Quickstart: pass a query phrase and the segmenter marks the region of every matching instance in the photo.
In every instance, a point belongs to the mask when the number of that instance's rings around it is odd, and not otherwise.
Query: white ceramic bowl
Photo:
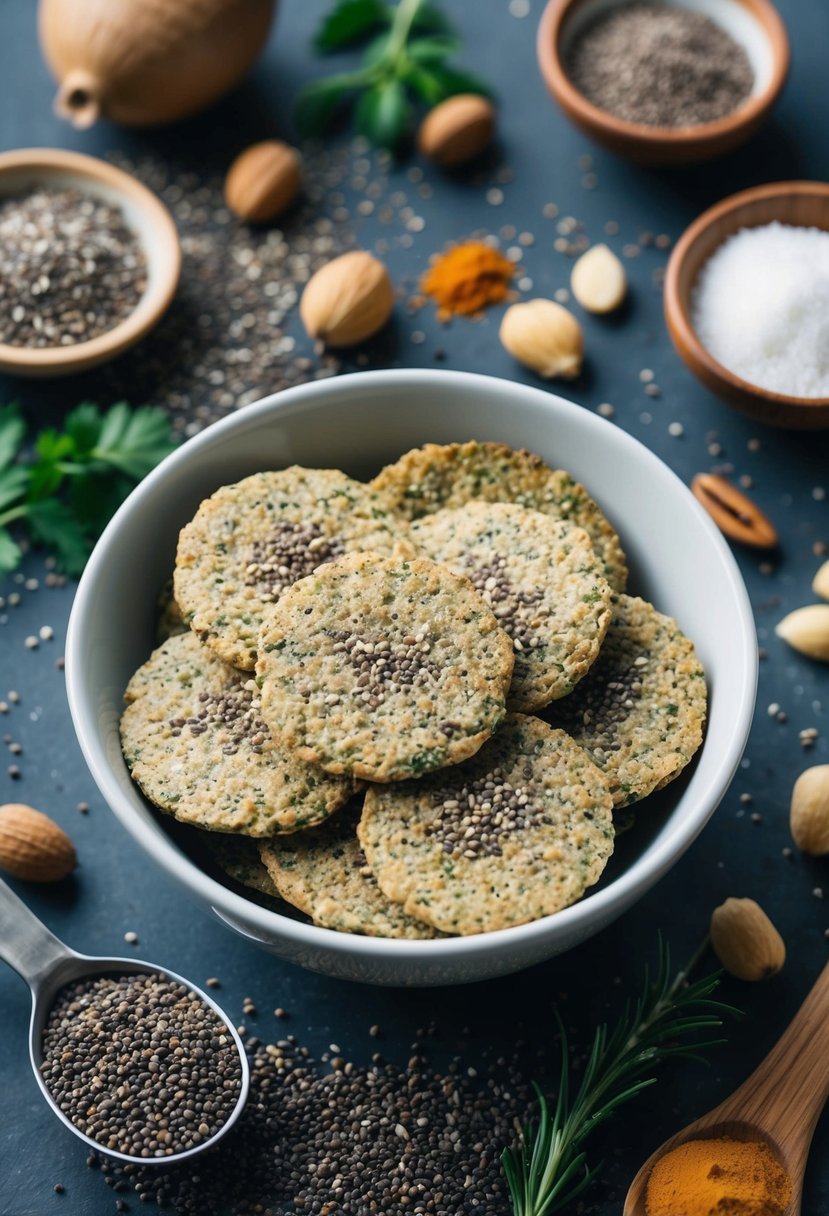
[[[651,452],[616,426],[548,392],[470,373],[389,369],[301,385],[247,407],[186,443],[143,481],[117,513],[95,549],[79,586],[69,626],[65,671],[72,717],[86,759],[104,798],[144,850],[225,924],[277,955],[332,976],[392,985],[422,985],[467,982],[510,973],[569,949],[603,928],[644,894],[679,859],[713,813],[734,774],[747,738],[755,699],[757,666],[754,624],[746,592],[733,557],[716,528],[679,479]],[[619,837],[617,851],[600,885],[577,905],[535,923],[473,937],[419,942],[360,937],[311,926],[246,899],[199,868],[176,841],[169,822],[154,812],[131,781],[119,747],[118,722],[126,680],[151,652],[156,598],[172,569],[178,532],[203,498],[219,487],[255,471],[291,464],[340,467],[354,476],[368,476],[403,452],[425,442],[463,441],[473,437],[534,449],[552,464],[569,469],[588,486],[617,528],[630,558],[633,588],[673,615],[696,644],[710,683],[710,714],[704,747],[683,778],[649,800],[633,829]]]

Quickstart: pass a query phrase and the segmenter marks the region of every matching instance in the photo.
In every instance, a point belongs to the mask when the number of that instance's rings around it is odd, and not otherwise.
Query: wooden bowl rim
[[[93,366],[114,357],[143,337],[157,322],[170,305],[178,284],[181,266],[181,251],[177,228],[168,209],[155,194],[130,174],[96,157],[61,149],[30,147],[0,153],[0,203],[5,199],[1,185],[7,173],[31,170],[34,179],[40,171],[63,171],[83,179],[105,185],[123,198],[130,200],[145,213],[156,234],[158,245],[150,251],[140,234],[136,234],[147,258],[157,270],[157,282],[142,295],[135,308],[123,321],[96,337],[67,347],[59,346],[32,348],[0,343],[0,370],[15,373],[56,375]]]
[[[829,199],[829,183],[801,180],[795,180],[768,184],[747,189],[727,197],[703,212],[683,233],[673,249],[666,270],[664,286],[664,310],[667,325],[680,355],[692,371],[697,371],[684,352],[689,351],[692,359],[705,368],[708,375],[736,393],[770,403],[796,408],[829,407],[829,396],[806,397],[784,394],[763,388],[735,374],[714,358],[698,337],[690,318],[689,303],[679,290],[680,271],[693,246],[708,229],[722,218],[745,206],[762,200],[789,197],[793,195],[809,195]],[[759,226],[747,223],[743,227]]]
[[[713,143],[758,121],[775,103],[784,85],[789,69],[791,56],[789,39],[783,19],[771,0],[737,0],[761,26],[771,47],[772,71],[768,85],[732,114],[711,122],[683,128],[663,127],[637,123],[620,118],[593,104],[572,84],[560,57],[559,42],[562,26],[572,10],[585,0],[548,0],[539,24],[537,38],[537,55],[542,74],[552,94],[565,109],[575,113],[584,125],[624,141],[630,146],[639,145],[644,152],[667,146],[678,148]]]

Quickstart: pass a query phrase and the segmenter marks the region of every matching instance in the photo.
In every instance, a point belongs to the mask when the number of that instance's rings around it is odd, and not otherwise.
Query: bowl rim
[[[708,230],[721,219],[748,204],[797,195],[808,195],[829,200],[829,183],[806,180],[791,180],[760,185],[730,195],[710,207],[694,220],[682,234],[673,248],[666,268],[663,299],[666,324],[679,354],[695,374],[699,374],[694,361],[711,377],[736,394],[795,409],[826,408],[829,404],[829,396],[807,397],[786,394],[763,388],[739,376],[714,358],[699,338],[691,320],[690,299],[686,299],[679,286],[682,267],[693,247]],[[740,227],[749,228],[761,226],[747,222]],[[728,237],[724,237],[715,248],[719,248]]]
[[[790,68],[791,52],[787,31],[781,15],[770,0],[737,0],[750,14],[762,31],[771,49],[772,67],[770,79],[760,92],[750,95],[745,104],[732,113],[714,121],[681,128],[648,125],[623,119],[596,105],[574,86],[564,66],[559,49],[562,28],[571,11],[586,0],[548,0],[541,17],[537,35],[537,56],[542,75],[550,91],[565,110],[577,114],[583,124],[633,146],[638,144],[643,150],[671,146],[678,149],[713,143],[759,121],[775,104],[784,86]]]
[[[77,590],[70,616],[66,645],[66,686],[71,715],[84,758],[103,797],[127,831],[168,874],[223,918],[239,920],[248,934],[278,934],[294,944],[331,953],[384,962],[443,963],[483,957],[574,930],[584,921],[606,924],[660,879],[695,839],[717,807],[737,770],[750,731],[756,698],[758,666],[754,619],[748,595],[734,556],[719,530],[679,477],[658,456],[631,435],[575,403],[543,389],[477,373],[451,370],[402,368],[366,371],[303,384],[269,395],[206,428],[167,457],[139,485],[117,511],[94,548]],[[85,619],[96,594],[96,580],[118,538],[121,522],[156,490],[156,486],[182,470],[200,449],[220,445],[229,432],[246,427],[256,428],[263,417],[294,410],[307,397],[336,397],[346,380],[353,389],[361,384],[400,389],[401,381],[429,392],[450,381],[471,393],[494,385],[514,397],[517,393],[554,414],[560,410],[573,411],[599,435],[611,426],[620,445],[671,479],[718,552],[737,604],[742,626],[740,701],[721,766],[697,795],[695,807],[676,828],[670,839],[656,844],[606,887],[588,893],[578,902],[554,914],[529,923],[470,936],[413,941],[348,934],[302,922],[259,905],[213,879],[182,852],[168,836],[154,832],[140,820],[123,796],[99,736],[95,716],[88,704],[80,656]]]
[[[144,212],[155,231],[158,243],[153,254],[140,234],[135,233],[149,264],[151,259],[157,270],[157,281],[141,297],[133,310],[123,321],[96,337],[73,345],[32,348],[0,343],[0,370],[11,372],[45,372],[56,374],[112,358],[143,337],[157,322],[170,305],[178,285],[181,267],[181,250],[176,225],[168,209],[152,191],[130,174],[99,158],[69,150],[45,147],[28,147],[0,153],[0,203],[7,198],[3,186],[6,176],[31,171],[34,181],[40,173],[44,180],[56,172],[75,176],[80,181],[104,185],[122,199],[127,199]]]

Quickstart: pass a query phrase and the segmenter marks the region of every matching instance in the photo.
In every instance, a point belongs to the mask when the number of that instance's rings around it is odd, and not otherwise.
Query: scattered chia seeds
[[[326,536],[318,525],[285,521],[279,525],[279,530],[264,542],[256,541],[252,547],[251,560],[246,569],[245,585],[255,587],[259,595],[266,601],[276,602],[284,590],[303,577],[311,573],[320,565],[344,554],[346,548],[338,538]]]
[[[216,1134],[236,1107],[241,1083],[241,1067],[236,1047],[221,1018],[191,990],[157,973],[80,980],[60,991],[43,1033],[42,1077],[60,1109],[82,1133],[109,1149],[138,1157],[166,1157],[191,1149]]]
[[[113,328],[134,311],[146,286],[146,261],[137,237],[127,228],[120,208],[73,188],[61,190],[40,189],[0,204],[0,341],[14,346],[30,348],[69,346],[95,338]]]
[[[468,782],[459,790],[451,786],[436,790],[432,794],[437,814],[434,827],[426,828],[426,834],[440,840],[444,853],[455,859],[462,857],[473,859],[484,855],[501,856],[503,843],[511,833],[523,831],[533,822],[549,822],[541,803],[533,800],[531,789],[524,786],[514,786],[505,778],[501,768],[496,768],[489,774]],[[534,775],[529,763],[522,771],[528,783]]]
[[[507,575],[507,558],[501,555],[493,555],[489,565],[483,566],[475,563],[471,556],[466,559],[467,576],[491,608],[499,624],[511,638],[515,650],[520,651],[535,649],[541,644],[542,638],[535,631],[540,624],[538,605],[544,600],[543,590],[533,591],[516,591]]]
[[[722,26],[703,14],[673,5],[635,2],[609,8],[577,34],[567,56],[566,67],[573,84],[591,103],[623,120],[655,127],[682,128],[713,122],[735,112],[748,99],[755,77],[746,52]]]
[[[130,1185],[143,1202],[153,1202],[179,1216],[286,1216],[301,1213],[305,1216],[462,1216],[504,1216],[508,1206],[499,1160],[501,1147],[515,1139],[517,1124],[525,1118],[530,1097],[513,1064],[504,1061],[470,1070],[456,1059],[443,1074],[431,1070],[422,1054],[413,1054],[404,1069],[382,1062],[377,1055],[372,1067],[358,1067],[338,1054],[324,1074],[311,1060],[309,1051],[292,1036],[275,1044],[248,1044],[252,1093],[239,1123],[215,1151],[200,1157],[194,1168],[129,1166],[102,1160],[100,1169],[107,1183],[119,1191]]]

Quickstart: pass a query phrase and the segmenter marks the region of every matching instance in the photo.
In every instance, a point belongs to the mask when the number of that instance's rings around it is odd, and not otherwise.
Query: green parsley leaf
[[[10,573],[17,568],[22,558],[22,551],[19,545],[15,542],[6,528],[0,528],[0,574]]]
[[[399,80],[393,78],[382,81],[362,94],[357,106],[356,119],[358,130],[376,146],[394,149],[400,141],[407,127],[408,111],[405,89]]]
[[[436,6],[426,3],[421,3],[413,19],[411,28],[416,31],[426,33],[451,33],[451,24],[445,16]]]
[[[440,84],[444,98],[461,93],[471,93],[486,96],[491,96],[491,92],[488,88],[478,77],[468,72],[448,67],[438,63],[432,63],[430,67],[436,79]]]
[[[4,469],[13,462],[22,443],[25,433],[25,426],[18,404],[11,404],[0,408],[0,469]]]
[[[0,511],[25,495],[29,482],[29,474],[26,468],[21,465],[14,465],[0,470]]]
[[[330,125],[338,109],[348,96],[354,86],[350,76],[332,76],[315,81],[305,87],[300,94],[295,107],[295,118],[300,134],[306,137],[320,136]]]
[[[31,534],[36,541],[54,551],[61,569],[67,574],[76,575],[82,571],[91,550],[90,540],[81,524],[68,513],[64,504],[58,498],[51,498],[31,505],[27,513],[27,521]]]
[[[90,455],[97,461],[117,469],[135,480],[140,480],[175,449],[170,439],[169,422],[162,409],[154,407],[140,407],[132,412],[126,402],[120,402],[111,408],[105,416],[99,437]]]
[[[361,41],[380,25],[388,23],[389,17],[388,6],[380,0],[338,0],[334,7],[323,19],[313,39],[313,44],[316,50],[323,53],[339,50]]]
[[[84,402],[75,407],[66,417],[64,427],[65,433],[73,441],[77,455],[88,455],[95,447],[99,440],[103,423],[102,413],[95,404]]]
[[[428,69],[412,65],[406,71],[405,79],[411,90],[431,108],[444,99],[444,91],[440,80]]]

